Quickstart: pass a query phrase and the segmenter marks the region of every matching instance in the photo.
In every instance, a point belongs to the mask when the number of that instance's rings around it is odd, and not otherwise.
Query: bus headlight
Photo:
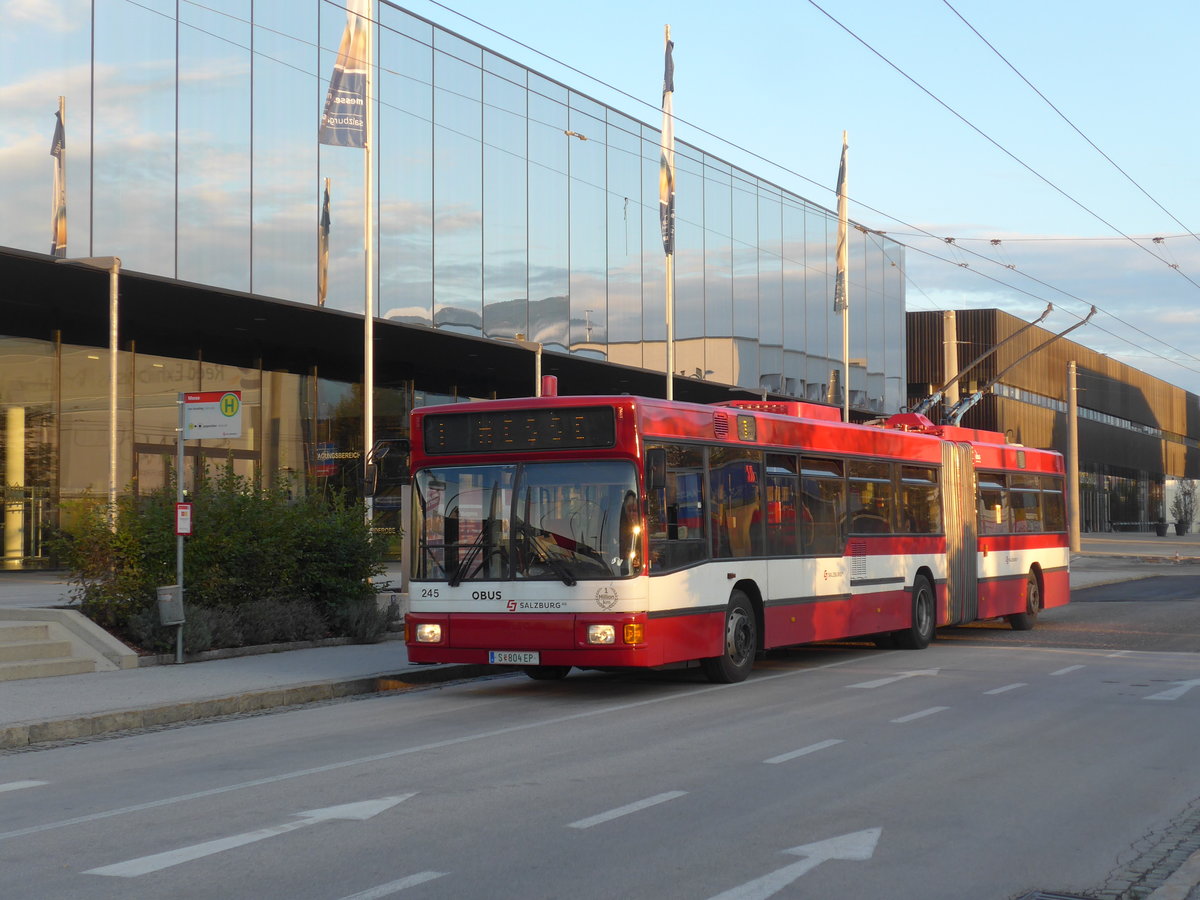
[[[615,626],[608,624],[593,624],[588,626],[587,635],[587,642],[590,644],[614,644],[616,633]]]
[[[419,643],[440,643],[442,639],[442,625],[434,623],[417,624],[416,631],[416,641]]]

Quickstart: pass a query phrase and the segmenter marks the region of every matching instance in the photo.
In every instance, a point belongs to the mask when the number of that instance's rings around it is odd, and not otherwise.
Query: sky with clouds
[[[1100,313],[1071,339],[1200,394],[1200,238],[1200,179],[1196,173],[1195,35],[1200,32],[1200,3],[1172,0],[1148,6],[1105,0],[1005,0],[909,0],[745,2],[626,0],[568,6],[551,0],[412,2],[405,7],[645,120],[656,123],[661,90],[663,25],[670,24],[674,46],[676,135],[832,209],[842,130],[848,131],[850,216],[906,244],[909,310],[996,306],[1031,320],[1053,302],[1045,327],[1061,332],[1097,305]]]

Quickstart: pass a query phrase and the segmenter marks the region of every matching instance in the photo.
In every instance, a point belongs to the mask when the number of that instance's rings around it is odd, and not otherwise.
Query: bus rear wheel
[[[543,681],[552,681],[564,679],[571,670],[572,666],[526,666],[523,670],[528,677],[534,680]]]
[[[1038,613],[1041,607],[1041,595],[1040,584],[1035,573],[1031,571],[1027,576],[1025,595],[1026,612],[1008,615],[1006,619],[1012,629],[1018,631],[1024,631],[1031,630],[1035,627]]]
[[[909,628],[893,633],[896,646],[902,649],[912,649],[917,650],[927,648],[933,638],[935,629],[936,611],[935,597],[932,585],[924,575],[918,575],[914,580],[912,591],[912,614]]]
[[[716,683],[736,683],[745,680],[752,669],[757,650],[757,623],[753,607],[749,599],[743,591],[735,589],[731,594],[725,617],[725,628],[724,653],[719,656],[701,660],[703,670],[710,681]]]

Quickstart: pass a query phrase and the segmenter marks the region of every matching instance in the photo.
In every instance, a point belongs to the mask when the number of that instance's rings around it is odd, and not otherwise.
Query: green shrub
[[[366,524],[362,505],[339,496],[310,493],[295,500],[284,478],[267,489],[235,473],[231,462],[215,471],[203,471],[191,496],[194,533],[186,539],[184,580],[187,615],[185,647],[189,653],[212,647],[313,639],[333,634],[372,639],[370,617],[362,611],[367,600],[375,602],[370,577],[381,573],[380,553]],[[126,495],[118,499],[116,529],[110,528],[105,504],[81,500],[69,508],[56,548],[72,571],[72,597],[89,618],[151,651],[174,642],[174,629],[158,626],[157,587],[176,582],[175,489],[173,484],[143,496]]]
[[[271,598],[262,598],[243,605],[239,611],[241,630],[246,643],[251,645],[319,639],[328,635],[330,629],[313,603],[303,601],[288,601]]]
[[[388,629],[390,619],[388,610],[380,609],[374,595],[363,597],[350,601],[341,608],[339,615],[342,621],[338,631],[358,643],[374,643],[382,640]]]

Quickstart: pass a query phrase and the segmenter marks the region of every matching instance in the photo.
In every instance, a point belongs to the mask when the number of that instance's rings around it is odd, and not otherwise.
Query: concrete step
[[[53,660],[40,660],[0,663],[0,682],[6,681],[96,672],[96,662],[91,659],[68,658]]]
[[[34,640],[32,641],[13,641],[0,643],[0,663],[36,660],[52,660],[72,657],[72,649],[69,641]]]
[[[49,638],[49,624],[6,624],[0,623],[0,644],[14,642],[45,640]]]

